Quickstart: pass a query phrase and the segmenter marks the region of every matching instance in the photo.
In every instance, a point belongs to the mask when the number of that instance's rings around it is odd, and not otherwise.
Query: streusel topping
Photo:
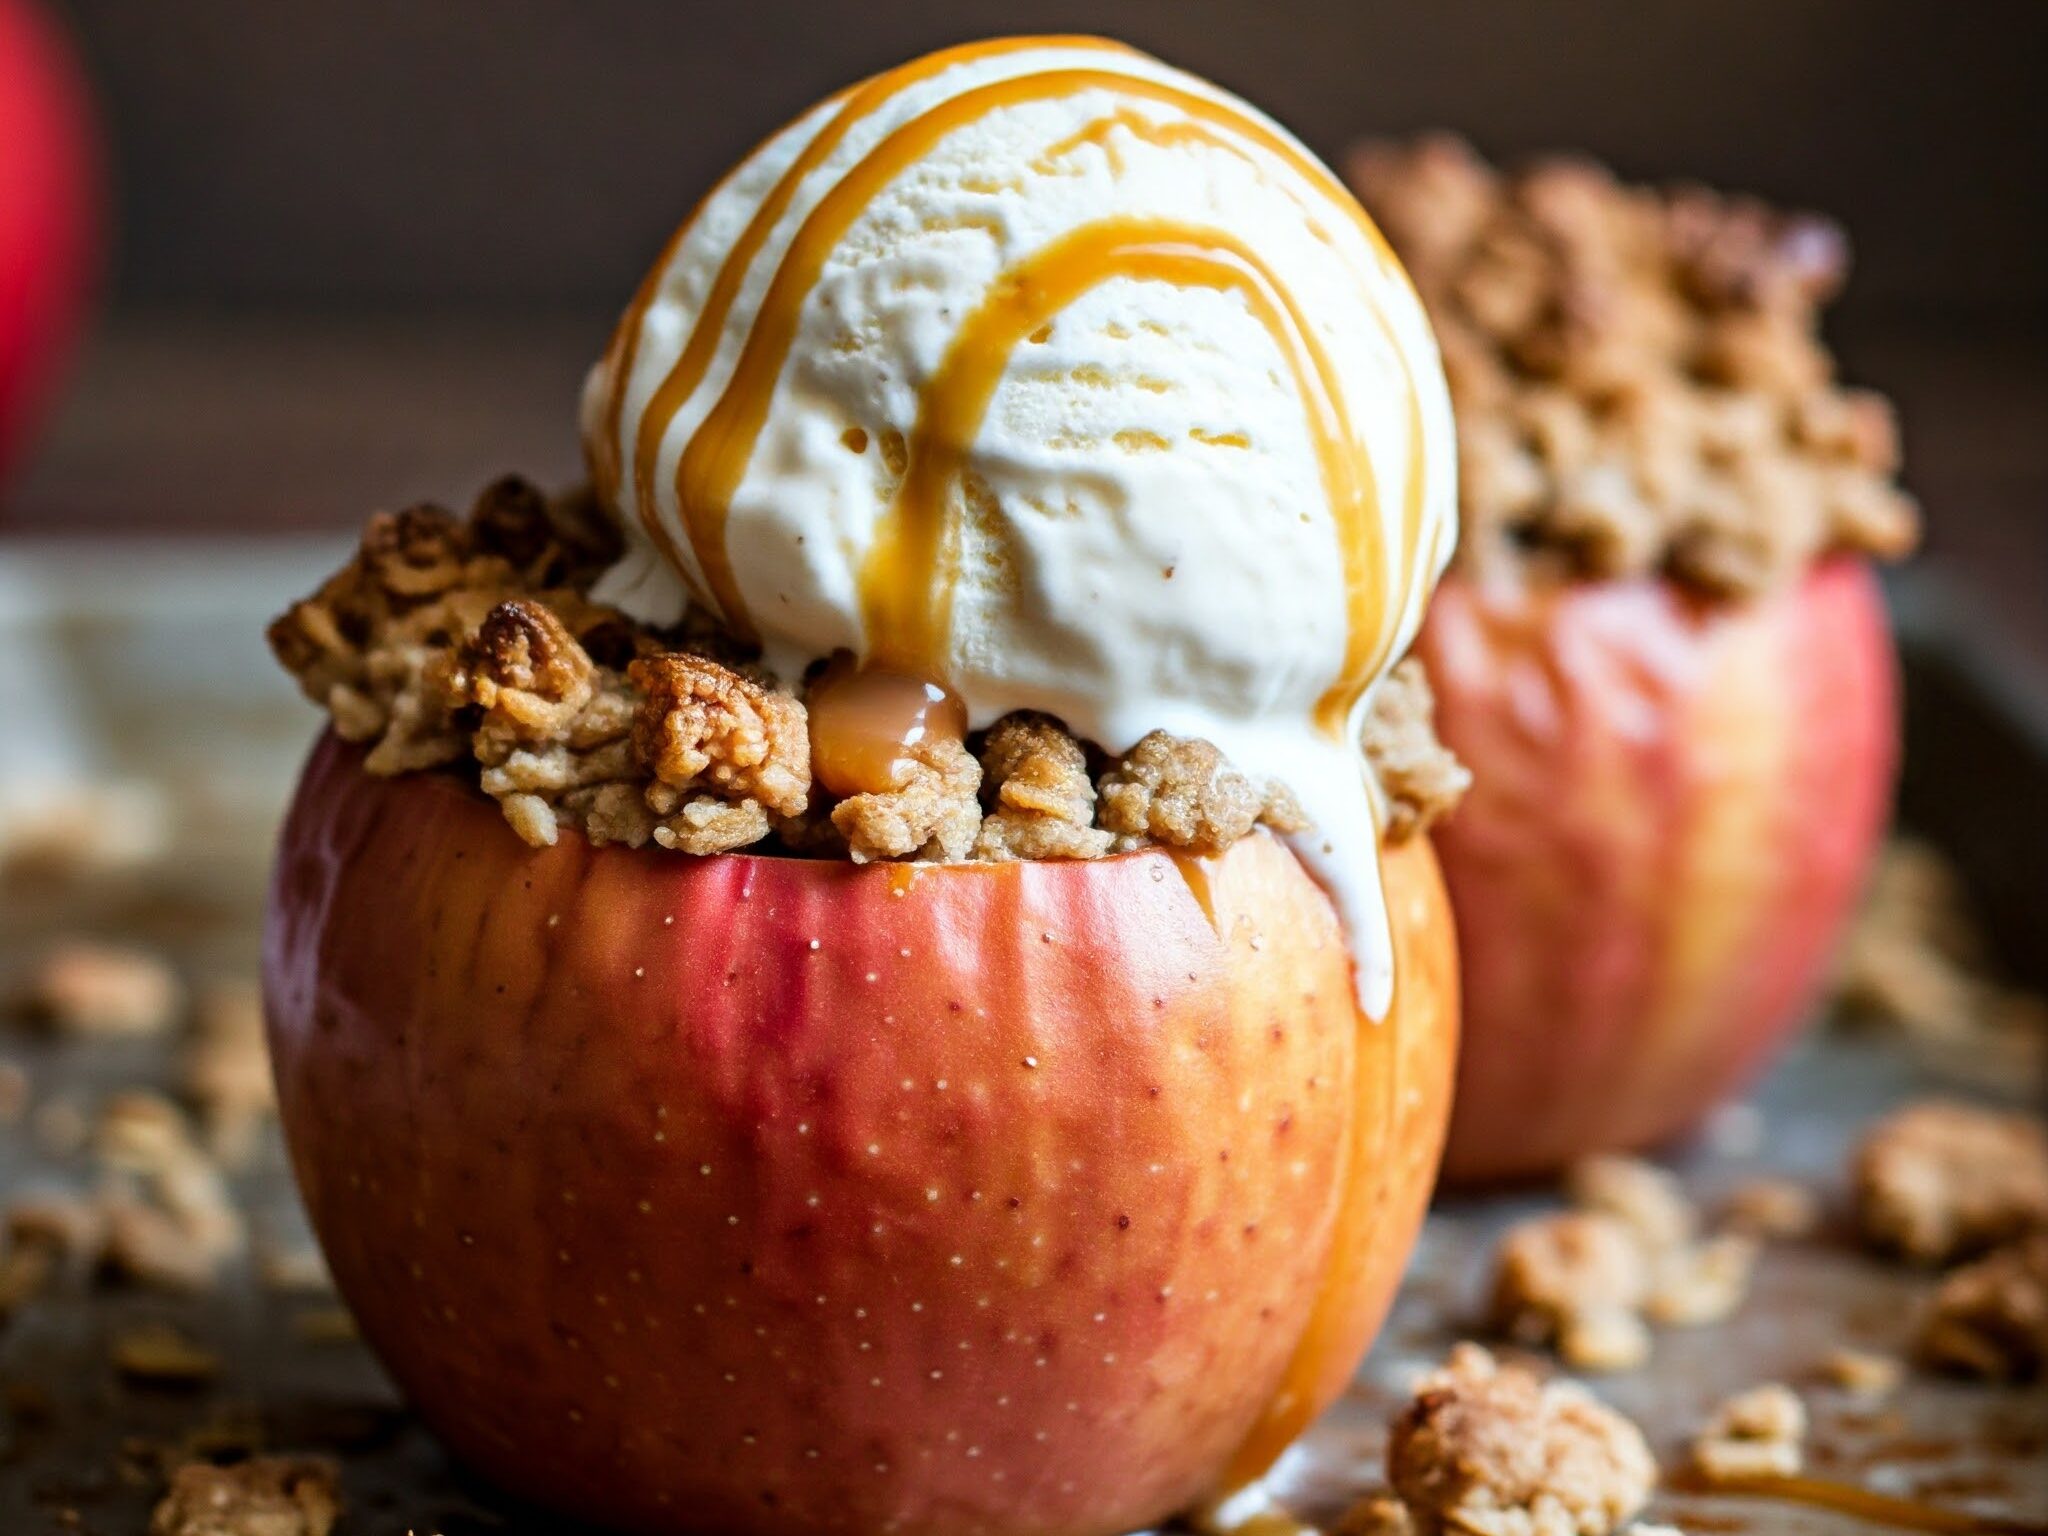
[[[368,746],[365,767],[377,775],[470,766],[519,836],[538,847],[554,843],[565,826],[592,840],[710,855],[771,841],[786,851],[871,860],[1088,859],[1151,845],[1215,852],[1262,825],[1293,832],[1305,823],[1286,787],[1240,774],[1210,742],[1154,732],[1113,760],[1044,714],[1014,713],[964,742],[936,735],[909,748],[892,788],[833,797],[814,777],[805,681],[773,678],[696,613],[671,630],[646,626],[588,597],[589,586],[615,552],[609,529],[583,492],[550,499],[514,477],[487,486],[466,520],[433,505],[373,517],[351,562],[270,626],[271,647],[343,738]],[[1390,838],[1415,835],[1456,802],[1468,776],[1432,734],[1433,703],[1419,666],[1403,662],[1383,684],[1364,742],[1387,796]]]
[[[1899,450],[1891,409],[1879,395],[1838,385],[1816,319],[1847,273],[1847,242],[1828,221],[1694,188],[1658,190],[1626,185],[1590,161],[1555,158],[1503,175],[1454,137],[1361,147],[1349,165],[1351,181],[1402,257],[1434,322],[1458,418],[1462,536],[1459,559],[1468,568],[1535,557],[1601,578],[1659,571],[1713,595],[1750,595],[1785,583],[1821,555],[1842,549],[1896,559],[1916,542],[1917,509],[1894,482]]]

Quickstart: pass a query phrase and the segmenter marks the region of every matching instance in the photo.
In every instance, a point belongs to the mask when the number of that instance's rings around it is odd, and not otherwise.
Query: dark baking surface
[[[140,1533],[159,1486],[159,1450],[215,1430],[235,1442],[331,1452],[343,1465],[349,1536],[574,1532],[560,1519],[512,1509],[465,1480],[400,1404],[360,1345],[332,1338],[332,1299],[269,1292],[237,1265],[217,1290],[182,1298],[68,1284],[29,1304],[0,1333],[0,1532]],[[1661,1332],[1650,1368],[1599,1381],[1598,1389],[1640,1420],[1667,1467],[1676,1463],[1689,1432],[1720,1396],[1761,1381],[1786,1379],[1806,1395],[1816,1423],[1809,1456],[1816,1473],[1952,1509],[2048,1526],[2048,1387],[2019,1392],[1913,1376],[1898,1397],[1873,1410],[1815,1383],[1814,1364],[1836,1343],[1892,1352],[1904,1349],[1926,1278],[1866,1258],[1833,1230],[1807,1242],[1771,1246],[1748,1304],[1721,1326]],[[1907,817],[1958,858],[2017,973],[2048,981],[2038,885],[2048,821],[2023,813],[2048,787],[2048,739],[1986,679],[1968,646],[1944,634],[1951,613],[1937,590],[1903,594],[1909,632]],[[1793,1173],[1838,1200],[1842,1159],[1859,1126],[1883,1108],[1937,1086],[2022,1102],[2035,1085],[1992,1082],[1873,1039],[1823,1029],[1804,1042],[1749,1101],[1680,1155],[1689,1188],[1704,1199],[1759,1171]],[[1374,1477],[1384,1423],[1411,1372],[1467,1332],[1494,1233],[1551,1197],[1541,1192],[1445,1201],[1433,1217],[1397,1310],[1352,1394],[1316,1429],[1292,1476],[1304,1511],[1329,1513]],[[0,900],[0,953],[20,956],[46,936],[80,927],[130,934],[160,946],[194,973],[249,965],[260,896],[255,862],[231,858],[139,884],[99,883],[67,899]],[[91,1100],[114,1087],[171,1080],[168,1043],[79,1044],[19,1036],[5,1046],[30,1072],[37,1102]],[[147,1319],[171,1320],[222,1358],[220,1380],[196,1391],[121,1386],[107,1358],[111,1339]],[[1667,1495],[1650,1512],[1689,1531],[1845,1533],[1866,1528],[1843,1516],[1774,1503]],[[238,1186],[259,1242],[289,1242],[302,1232],[288,1176],[274,1143]],[[15,1191],[59,1173],[22,1126],[0,1131],[0,1187]]]

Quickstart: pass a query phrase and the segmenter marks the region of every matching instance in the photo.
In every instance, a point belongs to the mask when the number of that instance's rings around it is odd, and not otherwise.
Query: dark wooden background
[[[1850,375],[1897,393],[1906,411],[1911,480],[1931,506],[1935,560],[1980,572],[1998,615],[2048,635],[2048,0],[1119,0],[928,0],[848,6],[802,0],[52,0],[73,26],[108,119],[118,225],[105,318],[52,433],[0,525],[39,531],[344,528],[375,503],[454,494],[508,464],[553,477],[575,471],[572,411],[579,375],[645,262],[697,195],[734,156],[830,87],[929,47],[995,31],[1111,31],[1241,90],[1333,155],[1357,135],[1451,125],[1501,158],[1557,147],[1588,149],[1638,177],[1700,179],[1834,212],[1854,236],[1858,272],[1831,324]]]

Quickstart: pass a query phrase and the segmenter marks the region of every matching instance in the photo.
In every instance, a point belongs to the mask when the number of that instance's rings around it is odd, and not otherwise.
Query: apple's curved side
[[[265,978],[282,1111],[301,1188],[334,1272],[365,1333],[427,1419],[460,1455],[515,1492],[645,1531],[1111,1533],[1153,1521],[1207,1494],[1279,1398],[1313,1411],[1348,1377],[1398,1278],[1433,1174],[1456,1019],[1446,911],[1425,848],[1399,865],[1426,874],[1407,912],[1417,981],[1386,1025],[1360,1026],[1330,905],[1281,846],[1259,836],[1210,861],[1147,854],[1083,864],[912,868],[733,856],[704,860],[563,843],[535,853],[510,836],[493,807],[445,778],[374,779],[332,738],[315,751],[283,838],[266,935]]]
[[[95,263],[100,218],[97,157],[88,92],[56,24],[30,0],[0,0],[0,479],[29,430],[76,331]]]
[[[1865,565],[1836,559],[1785,591],[1745,605],[1698,604],[1662,581],[1484,586],[1455,577],[1440,588],[1419,647],[1438,697],[1438,732],[1475,773],[1473,791],[1435,837],[1460,928],[1466,1031],[1445,1177],[1465,1182],[1544,1174],[1587,1152],[1647,1147],[1681,1133],[1763,1066],[1807,1012],[1883,829],[1896,762],[1896,682],[1883,601]]]

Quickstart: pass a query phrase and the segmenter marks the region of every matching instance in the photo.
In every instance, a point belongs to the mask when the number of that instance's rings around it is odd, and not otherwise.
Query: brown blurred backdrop
[[[1935,558],[1978,573],[1995,608],[2048,643],[2048,32],[2048,0],[1122,0],[931,0],[857,7],[791,0],[692,5],[643,0],[52,0],[72,24],[108,117],[118,213],[110,308],[53,434],[5,513],[16,531],[343,529],[376,504],[460,494],[511,464],[548,478],[576,472],[572,405],[579,377],[646,260],[722,167],[777,124],[846,79],[948,41],[997,31],[1109,30],[1247,93],[1331,155],[1364,134],[1453,126],[1496,157],[1579,147],[1638,177],[1699,179],[1833,212],[1853,233],[1858,270],[1830,325],[1850,376],[1894,392],[1905,412],[1911,481],[1930,505]]]
[[[1854,230],[1863,264],[1852,301],[2041,311],[2048,266],[2048,10],[2041,0],[1622,0],[1123,0],[954,0],[849,6],[781,0],[692,5],[651,0],[72,0],[71,9],[111,108],[122,181],[121,292],[135,302],[604,307],[620,300],[663,235],[726,164],[786,118],[844,81],[943,42],[1004,30],[1108,30],[1241,91],[1331,155],[1357,134],[1453,125],[1495,154],[1582,147],[1639,176],[1700,178],[1834,211]]]

